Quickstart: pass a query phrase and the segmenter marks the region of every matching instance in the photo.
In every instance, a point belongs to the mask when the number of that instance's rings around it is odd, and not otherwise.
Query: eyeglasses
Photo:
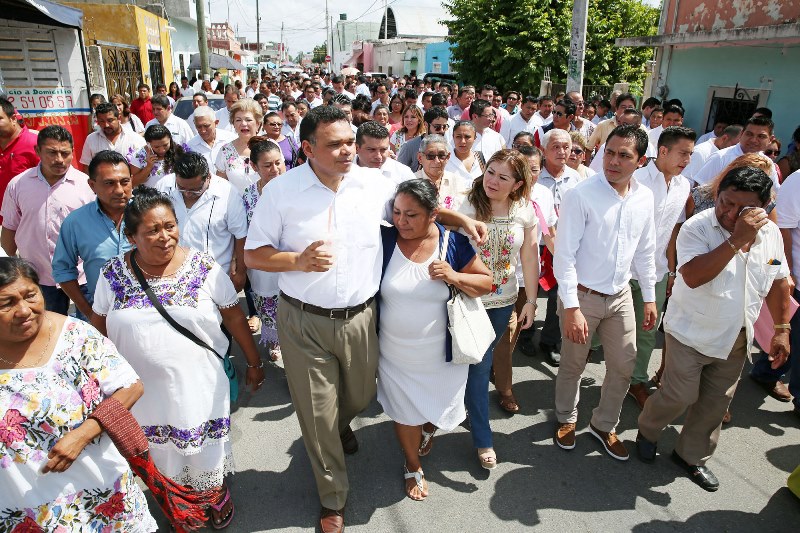
[[[491,113],[487,115],[480,115],[481,118],[490,119],[494,120],[496,117],[495,113]]]
[[[440,152],[438,153],[424,153],[425,157],[428,161],[432,161],[436,159],[438,159],[442,161],[447,160],[449,157],[449,153]]]
[[[275,127],[282,127],[284,123],[280,122],[267,122],[267,125]]]
[[[376,91],[378,95],[383,95],[387,94],[387,91]]]
[[[431,123],[430,128],[435,131],[447,131],[449,127],[449,124],[432,124]]]
[[[584,153],[584,150],[580,148],[574,148],[571,150],[573,154],[580,155]]]
[[[208,178],[209,177],[205,178],[202,186],[198,189],[184,189],[177,186],[177,189],[180,193],[191,196],[201,196],[205,192],[208,182]]]
[[[554,111],[553,114],[554,115],[557,117],[561,118],[567,116],[569,116],[564,112],[558,111]]]
[[[780,150],[764,150],[764,154],[768,156],[776,156],[780,154]]]

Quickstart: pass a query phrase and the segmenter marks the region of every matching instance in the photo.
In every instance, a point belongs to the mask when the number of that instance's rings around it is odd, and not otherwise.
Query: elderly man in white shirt
[[[112,103],[102,103],[95,108],[96,122],[100,129],[89,134],[84,144],[80,162],[82,166],[87,167],[95,155],[104,150],[111,150],[123,155],[129,162],[137,151],[147,143],[142,136],[132,132],[126,132],[119,121],[119,111],[116,105]]]
[[[377,177],[376,171],[353,165],[355,137],[344,112],[332,105],[312,109],[301,122],[301,142],[309,161],[268,182],[252,216],[244,255],[249,268],[279,272],[278,328],[287,381],[317,485],[322,506],[319,523],[321,531],[344,531],[344,510],[349,488],[344,454],[358,451],[358,442],[349,423],[375,396],[378,350],[375,295],[379,289],[382,260],[380,224],[391,219],[390,202],[395,184]],[[461,226],[481,240],[476,231],[481,228],[457,213],[443,212],[440,216],[447,225]]]
[[[469,109],[470,119],[474,124],[476,132],[476,138],[473,148],[473,150],[482,152],[484,159],[487,163],[494,153],[505,148],[506,144],[502,136],[492,129],[496,120],[496,116],[495,111],[490,102],[486,100],[478,99],[471,104]]]
[[[151,125],[160,124],[167,128],[170,132],[174,143],[180,145],[186,144],[194,135],[186,121],[172,113],[172,107],[165,95],[155,95],[151,100],[154,118],[145,124],[145,129]]]
[[[767,156],[762,153],[769,145],[772,140],[774,125],[771,119],[760,117],[748,119],[742,134],[739,143],[728,148],[723,149],[709,157],[705,164],[693,178],[694,182],[699,185],[704,185],[711,182],[734,160],[743,154],[758,153],[762,155],[766,161],[770,162],[772,169],[769,174],[772,179],[776,191],[780,187],[779,183],[776,166]]]
[[[676,273],[676,253],[675,243],[680,226],[685,220],[686,203],[691,191],[690,181],[681,174],[690,160],[694,146],[696,135],[691,129],[678,126],[666,128],[660,137],[657,158],[646,166],[635,171],[633,177],[641,185],[650,189],[654,198],[654,221],[656,244],[655,260],[656,270],[655,300],[657,310],[661,310],[674,282]],[[644,330],[640,325],[643,320],[643,297],[638,273],[634,267],[630,282],[637,322],[636,341],[637,356],[628,393],[642,409],[648,398],[648,367],[656,342],[656,329]]]
[[[715,207],[692,217],[682,226],[677,240],[678,274],[664,321],[668,359],[660,388],[649,398],[638,420],[637,448],[642,461],[652,462],[656,456],[658,440],[665,427],[689,408],[671,458],[686,470],[690,478],[706,491],[717,491],[720,482],[705,465],[716,449],[723,418],[734,394],[754,337],[754,324],[765,301],[774,323],[774,333],[767,349],[773,367],[778,368],[787,360],[790,346],[790,275],[779,228],[767,218],[764,208],[770,201],[773,184],[763,171],[748,166],[730,170],[719,183]]]
[[[237,190],[226,180],[210,173],[206,158],[199,154],[190,152],[178,157],[174,164],[175,174],[167,175],[158,182],[157,188],[171,198],[175,210],[180,232],[180,244],[209,253],[226,273],[227,271],[238,293],[246,284],[246,269],[243,258],[244,245],[247,234],[247,219],[243,201]]]
[[[199,153],[205,157],[209,164],[209,168],[213,168],[218,153],[223,145],[237,138],[237,134],[231,131],[220,129],[218,126],[218,120],[214,111],[210,106],[202,106],[197,108],[193,114],[195,127],[199,133],[187,143],[188,151]]]
[[[705,164],[711,156],[723,149],[728,148],[738,143],[743,127],[739,125],[732,125],[727,127],[721,132],[720,136],[716,136],[709,141],[704,143],[697,142],[689,164],[684,170],[683,175],[694,182],[693,178]]]
[[[615,459],[627,460],[629,455],[625,446],[618,438],[615,431],[636,358],[636,322],[630,282],[632,266],[638,274],[644,301],[643,329],[648,330],[654,328],[657,314],[655,299],[656,268],[655,261],[656,240],[653,221],[653,193],[633,177],[634,172],[645,160],[647,134],[638,126],[619,126],[609,134],[604,160],[604,172],[587,179],[568,192],[563,200],[555,246],[554,271],[558,283],[559,305],[564,334],[560,365],[555,388],[555,408],[557,420],[555,439],[557,445],[566,450],[574,448],[581,375],[585,369],[592,335],[598,332],[604,348],[606,371],[598,406],[594,410],[589,426],[590,433],[600,440],[606,452]]]
[[[366,121],[359,126],[356,135],[356,156],[355,161],[357,166],[361,167],[379,169],[382,176],[388,179],[392,184],[397,185],[407,180],[416,179],[410,168],[389,157],[390,151],[389,132],[385,127],[374,121]]]

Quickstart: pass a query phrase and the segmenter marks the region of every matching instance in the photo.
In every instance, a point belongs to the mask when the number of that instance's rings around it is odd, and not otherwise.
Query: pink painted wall
[[[789,22],[800,22],[800,0],[666,0],[668,7],[668,12],[664,34],[682,33],[711,30],[778,25]],[[674,16],[677,5],[677,18]]]

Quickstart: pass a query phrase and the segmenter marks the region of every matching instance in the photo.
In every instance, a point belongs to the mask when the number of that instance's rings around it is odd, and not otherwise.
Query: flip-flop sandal
[[[414,479],[416,486],[420,493],[420,498],[418,499],[411,496],[411,489],[406,485],[406,495],[411,499],[415,501],[420,501],[424,500],[426,496],[423,495],[424,489],[423,481],[424,477],[424,472],[420,471],[410,472],[405,464],[403,468],[404,476],[404,482],[410,479]]]
[[[478,457],[482,467],[485,469],[490,470],[496,468],[497,464],[497,459],[495,451],[491,447],[486,449],[478,449]],[[481,450],[485,450],[482,453]]]
[[[212,528],[216,530],[224,529],[229,526],[233,518],[235,510],[233,503],[231,500],[229,487],[226,486],[226,492],[225,496],[221,502],[217,504],[211,504],[211,508],[218,513],[221,513],[227,503],[230,501],[231,505],[229,513],[225,517],[221,517],[222,521],[218,524],[214,518],[213,513],[211,513],[211,518],[209,521]]]
[[[434,429],[430,432],[425,431],[423,424],[422,433],[422,438],[421,443],[418,450],[418,456],[425,456],[429,454],[432,449],[433,439],[438,429],[438,428],[434,426]]]
[[[505,395],[498,393],[499,397],[499,404],[502,409],[510,414],[514,414],[520,411],[520,407],[515,398],[513,392]]]

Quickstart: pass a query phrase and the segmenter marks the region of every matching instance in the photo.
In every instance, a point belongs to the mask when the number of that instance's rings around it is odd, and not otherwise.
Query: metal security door
[[[140,57],[138,49],[133,49],[103,45],[103,53],[106,85],[109,96],[120,94],[130,100],[135,97],[138,84],[143,80]]]
[[[162,66],[162,53],[159,51],[148,51],[148,57],[150,69],[151,85],[151,89],[154,94],[156,92],[155,88],[164,81]]]

